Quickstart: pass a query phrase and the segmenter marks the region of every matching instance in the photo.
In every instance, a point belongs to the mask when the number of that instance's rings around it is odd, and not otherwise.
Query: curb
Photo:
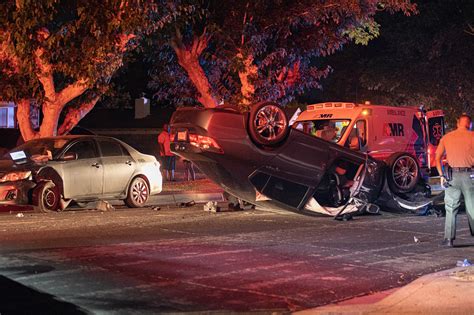
[[[212,191],[203,191],[199,192],[167,192],[158,194],[150,197],[149,201],[146,203],[145,207],[149,206],[174,205],[179,205],[177,204],[193,201],[196,203],[206,203],[210,201],[217,201],[217,202],[226,200],[222,192]],[[108,202],[114,206],[122,206],[123,202],[119,200],[113,200]]]
[[[153,196],[151,196],[149,201],[147,204],[151,205],[152,204],[162,205],[171,204],[177,204],[185,202],[193,201],[197,203],[205,203],[211,201],[223,201],[227,200],[224,197],[223,192],[217,192],[199,192],[181,193],[183,192],[173,193],[160,194]]]
[[[370,295],[310,309],[300,311],[295,313],[301,315],[332,314],[395,314],[471,314],[474,309],[474,300],[471,298],[474,293],[474,287],[472,283],[474,280],[474,267],[470,266],[468,267],[459,267],[441,271],[425,275],[402,287],[376,293],[371,299]]]
[[[146,204],[146,206],[163,205],[177,205],[181,203],[185,203],[190,201],[194,201],[196,203],[206,203],[210,201],[216,201],[218,202],[226,200],[222,192],[214,191],[202,191],[200,192],[181,192],[161,193],[150,197],[149,201]],[[34,212],[35,210],[33,206],[25,205],[0,205],[0,213]],[[123,201],[119,200],[112,200],[108,202],[114,206],[123,206]]]

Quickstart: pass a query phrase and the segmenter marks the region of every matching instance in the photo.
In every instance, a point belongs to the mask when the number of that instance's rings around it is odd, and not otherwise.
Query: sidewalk
[[[196,173],[196,180],[192,181],[184,181],[184,173],[177,172],[175,176],[175,181],[163,181],[163,189],[161,193],[151,196],[150,197],[146,205],[149,206],[178,205],[192,201],[196,203],[205,203],[209,201],[225,201],[223,193],[223,189],[215,184],[200,173]],[[29,205],[25,206],[9,205],[0,205],[0,212],[7,213],[28,212],[35,211],[34,207]],[[114,206],[123,206],[123,201],[119,200],[111,200],[110,203]]]
[[[378,293],[371,295],[352,299],[336,304],[310,309],[295,313],[300,315],[319,314],[474,314],[474,266],[468,267],[459,267],[424,276],[401,288]]]

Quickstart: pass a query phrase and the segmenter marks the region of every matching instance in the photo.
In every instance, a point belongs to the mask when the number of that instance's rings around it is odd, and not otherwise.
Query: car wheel
[[[254,105],[250,111],[249,120],[249,134],[253,141],[259,145],[272,146],[276,145],[285,139],[289,131],[288,126],[288,119],[285,113],[277,104],[270,102],[262,102]]]
[[[35,188],[34,187],[32,201],[34,206],[38,207],[39,210],[43,212],[50,212],[59,210],[60,198],[60,193],[58,188],[53,182],[49,181],[40,182]]]
[[[128,207],[135,208],[144,206],[148,200],[149,196],[149,187],[147,182],[144,178],[140,177],[135,177],[132,181],[129,187],[127,197],[125,200],[125,202]]]
[[[389,158],[387,162],[388,167],[387,178],[388,184],[391,190],[395,193],[406,193],[410,192],[415,189],[420,177],[420,170],[419,165],[415,157],[409,154],[405,153],[396,153]]]

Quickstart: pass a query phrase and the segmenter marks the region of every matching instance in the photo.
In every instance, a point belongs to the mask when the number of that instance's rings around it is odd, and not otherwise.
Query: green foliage
[[[351,40],[352,40],[356,43],[354,44],[368,45],[369,41],[370,41],[378,37],[380,33],[380,25],[375,21],[368,21],[362,24],[358,27],[352,28],[345,32]]]

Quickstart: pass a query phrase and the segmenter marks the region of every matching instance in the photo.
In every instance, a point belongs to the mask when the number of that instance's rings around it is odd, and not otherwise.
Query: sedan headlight
[[[31,171],[17,171],[15,172],[10,172],[5,174],[0,178],[0,182],[17,181],[29,178],[31,175]]]

